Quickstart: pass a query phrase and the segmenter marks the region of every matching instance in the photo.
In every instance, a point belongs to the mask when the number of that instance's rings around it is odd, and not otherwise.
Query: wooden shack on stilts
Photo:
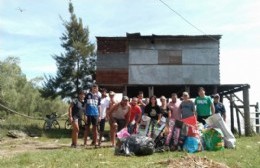
[[[250,111],[249,94],[250,84],[220,84],[219,42],[221,35],[180,36],[164,35],[157,35],[143,36],[139,33],[135,33],[131,34],[127,33],[126,37],[97,37],[97,61],[96,82],[102,87],[132,97],[137,96],[138,91],[143,91],[146,98],[153,95],[170,97],[170,94],[174,92],[181,96],[183,91],[189,92],[191,98],[196,98],[198,87],[204,87],[208,96],[218,93],[223,101],[224,98],[230,101],[231,130],[234,132],[235,128],[234,118],[236,113],[236,118],[239,136],[242,134],[241,125],[241,116],[244,120],[244,132],[246,136],[250,136],[253,131],[250,118]],[[259,120],[258,105],[253,106],[258,110],[255,112],[257,129],[259,132]],[[242,92],[242,99],[237,96],[237,92]]]

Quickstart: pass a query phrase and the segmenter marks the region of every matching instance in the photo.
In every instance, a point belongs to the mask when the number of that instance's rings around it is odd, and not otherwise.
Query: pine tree
[[[95,72],[95,68],[96,58],[94,51],[95,47],[89,40],[89,32],[88,28],[84,28],[81,18],[77,19],[76,15],[74,14],[74,10],[73,3],[69,2],[70,21],[63,21],[63,25],[65,26],[66,30],[60,38],[62,42],[61,46],[65,49],[65,53],[61,53],[60,55],[54,55],[53,57],[56,61],[57,69],[57,73],[55,77],[50,76],[48,77],[45,76],[45,81],[43,85],[44,86],[41,93],[45,97],[50,97],[54,98],[57,96],[61,96],[62,98],[69,97],[74,97],[79,89],[88,89],[93,82],[93,76]]]

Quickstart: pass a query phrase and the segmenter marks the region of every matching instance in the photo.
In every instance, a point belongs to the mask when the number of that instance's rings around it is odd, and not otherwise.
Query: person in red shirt
[[[132,100],[130,104],[131,105],[130,114],[130,118],[128,126],[128,131],[130,134],[137,133],[138,128],[138,124],[140,123],[142,115],[142,111],[140,107],[137,103],[138,103],[138,99],[139,98],[135,97],[133,98],[132,99]]]

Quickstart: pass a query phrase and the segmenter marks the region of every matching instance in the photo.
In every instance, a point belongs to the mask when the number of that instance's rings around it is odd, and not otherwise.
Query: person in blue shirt
[[[226,122],[226,113],[225,106],[220,102],[220,98],[219,94],[215,94],[214,97],[214,101],[215,113],[220,113],[220,114],[225,122]]]
[[[87,145],[87,138],[90,131],[90,127],[92,124],[92,132],[93,138],[92,145],[97,145],[97,136],[98,132],[97,127],[100,120],[100,103],[101,99],[100,95],[98,91],[98,85],[94,84],[92,87],[90,92],[86,94],[85,99],[86,106],[85,115],[85,122],[84,141],[84,145]]]

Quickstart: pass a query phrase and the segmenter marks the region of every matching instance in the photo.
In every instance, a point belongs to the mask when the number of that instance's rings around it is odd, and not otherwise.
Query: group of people
[[[163,116],[167,122],[172,119],[177,120],[181,120],[195,115],[198,122],[205,124],[205,119],[215,113],[220,113],[224,120],[226,122],[225,108],[223,104],[219,101],[220,97],[218,94],[214,95],[214,102],[211,97],[205,94],[205,89],[201,87],[198,90],[198,97],[196,97],[194,101],[190,98],[188,92],[183,92],[181,99],[179,99],[176,93],[171,93],[171,101],[167,103],[167,99],[164,95],[160,97],[160,106],[157,102],[157,97],[153,94],[149,99],[145,99],[142,91],[139,92],[137,96],[130,99],[126,96],[123,96],[121,101],[117,102],[115,99],[115,92],[112,91],[108,92],[105,88],[101,89],[101,94],[99,91],[98,85],[94,84],[92,87],[90,92],[86,94],[81,90],[78,94],[78,99],[72,102],[69,108],[68,113],[70,121],[72,124],[72,147],[77,147],[77,143],[79,131],[79,126],[78,121],[81,120],[82,112],[84,115],[85,126],[84,135],[84,145],[87,145],[88,136],[90,132],[90,127],[92,124],[92,136],[93,136],[91,145],[101,145],[102,136],[104,135],[105,124],[107,120],[110,126],[110,137],[111,145],[115,147],[115,141],[116,133],[124,128],[127,129],[130,134],[138,133],[138,127],[141,121],[143,115],[150,117],[153,125],[160,122]]]

